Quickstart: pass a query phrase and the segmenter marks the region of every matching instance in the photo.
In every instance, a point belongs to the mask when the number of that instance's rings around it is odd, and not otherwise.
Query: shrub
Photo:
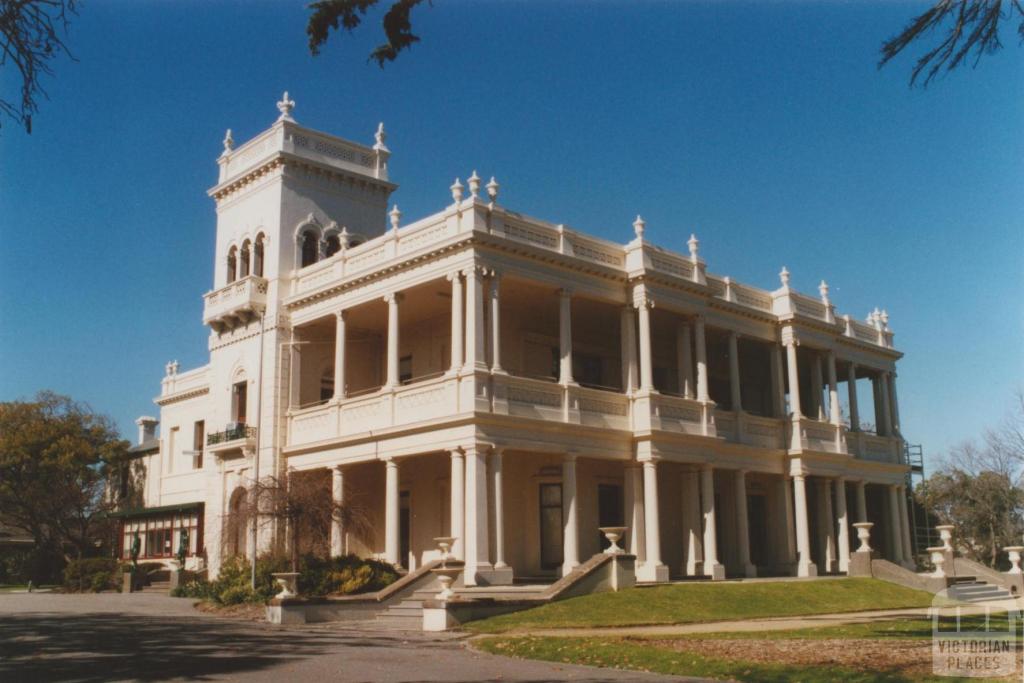
[[[63,588],[70,592],[99,592],[118,588],[120,573],[119,563],[115,560],[110,558],[86,558],[70,561],[64,571]]]

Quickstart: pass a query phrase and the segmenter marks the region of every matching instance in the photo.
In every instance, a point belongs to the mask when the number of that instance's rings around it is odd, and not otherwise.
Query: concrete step
[[[422,616],[418,618],[412,617],[392,617],[386,618],[383,614],[373,622],[377,627],[385,630],[406,631],[421,631],[423,627],[423,623]]]

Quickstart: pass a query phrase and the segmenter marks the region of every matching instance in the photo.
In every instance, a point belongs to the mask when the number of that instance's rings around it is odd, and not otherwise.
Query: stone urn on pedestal
[[[281,572],[277,573],[272,573],[272,577],[277,581],[281,591],[274,596],[277,599],[284,599],[297,597],[298,593],[297,584],[298,572]]]
[[[853,524],[853,525],[857,532],[857,538],[860,544],[857,548],[855,552],[864,552],[869,553],[873,551],[869,544],[870,538],[870,533],[874,523],[868,522],[858,522]]]
[[[438,544],[442,552],[442,561],[441,565],[430,570],[437,578],[442,588],[441,592],[436,596],[438,600],[446,602],[456,594],[451,590],[451,586],[459,574],[463,571],[464,563],[460,561],[451,561],[449,551],[456,538],[452,537],[438,537],[434,539]]]
[[[939,525],[934,528],[939,532],[943,550],[949,552],[953,551],[952,541],[953,529],[956,528],[952,525]]]
[[[1011,567],[1007,572],[1007,574],[1014,575],[1022,575],[1021,562],[1021,554],[1024,550],[1024,546],[1009,546],[1004,548],[1008,555],[1008,557]]]
[[[608,541],[610,545],[604,551],[605,554],[621,554],[625,552],[623,548],[619,547],[617,544],[622,538],[628,527],[619,527],[599,527],[599,529]]]
[[[929,552],[931,561],[935,568],[930,575],[935,578],[945,578],[946,574],[944,568],[946,561],[946,551],[945,546],[936,546],[925,549]]]

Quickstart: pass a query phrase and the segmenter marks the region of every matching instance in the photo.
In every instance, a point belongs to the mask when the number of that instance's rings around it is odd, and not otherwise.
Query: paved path
[[[500,635],[563,636],[567,637],[614,636],[666,636],[707,633],[723,633],[754,632],[820,628],[839,625],[867,623],[900,619],[918,619],[931,617],[930,607],[880,610],[788,617],[780,617],[731,621],[706,622],[689,624],[590,628],[540,629],[533,628],[521,631],[510,631]],[[985,614],[985,606],[968,606],[961,608],[961,616]],[[1014,602],[994,603],[1010,609],[1019,609]],[[953,616],[955,612],[953,608],[942,608],[941,614]]]
[[[213,617],[194,610],[190,601],[153,594],[120,595],[0,594],[0,681],[6,683],[64,681],[74,682],[205,680],[283,681],[302,680],[323,683],[330,681],[587,681],[592,682],[646,680],[655,681],[688,680],[621,671],[512,659],[469,650],[464,639],[447,634],[397,633],[329,624],[294,627],[281,627]]]

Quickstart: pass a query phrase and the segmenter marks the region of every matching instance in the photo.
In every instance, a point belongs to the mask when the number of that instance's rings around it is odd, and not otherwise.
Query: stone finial
[[[871,314],[870,321],[877,329],[881,329],[881,311],[876,307]]]
[[[468,179],[468,185],[472,198],[475,199],[479,197],[480,185],[481,179],[478,175],[476,170],[474,169],[471,176]]]
[[[645,231],[646,224],[642,217],[638,214],[633,224],[634,231],[637,239],[642,239]]]
[[[225,136],[223,140],[223,144],[224,152],[227,153],[232,151],[234,147],[234,142],[232,134],[232,130],[229,128],[226,132]]]
[[[880,318],[882,326],[885,331],[889,331],[889,325],[888,327],[889,317],[887,311],[883,309],[880,314]]]
[[[844,332],[845,336],[854,336],[851,318],[850,314],[843,314],[844,328]]]
[[[397,204],[395,204],[389,214],[392,230],[397,231],[399,228],[400,219],[402,215],[402,213],[397,206]]]
[[[788,288],[790,283],[790,273],[787,268],[783,266],[779,274],[780,280],[783,287]]]
[[[454,182],[450,187],[453,199],[456,204],[460,203],[463,195],[463,191],[464,187],[460,181],[457,177]]]
[[[699,242],[694,233],[691,235],[687,243],[688,245],[691,261],[696,262],[698,258]]]
[[[821,280],[818,289],[822,301],[826,306],[830,304],[829,297],[829,286],[825,280]]]
[[[490,180],[486,186],[486,190],[492,204],[496,202],[498,196],[498,192],[500,187],[499,183],[496,181],[493,175]]]
[[[278,121],[285,121],[294,122],[291,113],[295,106],[295,101],[289,99],[288,92],[285,90],[281,101],[277,102],[277,107],[280,113]]]
[[[375,135],[375,142],[373,149],[381,151],[388,151],[388,150],[385,144],[386,134],[383,122],[379,122]]]
[[[177,374],[179,368],[179,364],[177,360],[169,361],[165,366],[165,374],[168,376],[173,376]]]

